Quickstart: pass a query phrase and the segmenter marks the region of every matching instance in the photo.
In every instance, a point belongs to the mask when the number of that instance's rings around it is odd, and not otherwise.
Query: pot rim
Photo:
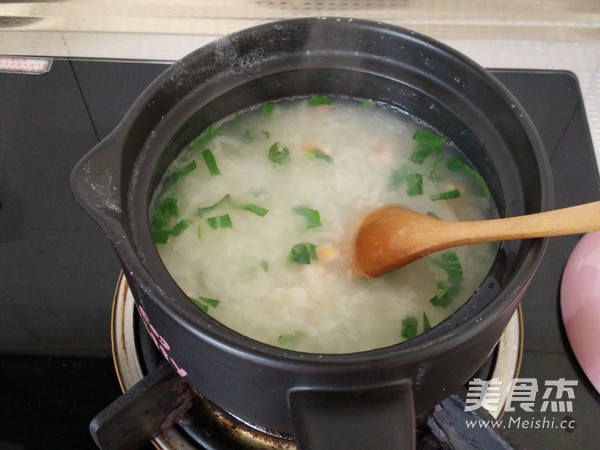
[[[271,366],[286,367],[293,365],[296,370],[299,365],[310,371],[312,367],[321,372],[327,368],[331,370],[346,369],[350,366],[360,367],[367,363],[371,368],[376,362],[378,368],[391,367],[398,364],[435,356],[485,330],[497,320],[497,316],[510,309],[519,301],[517,293],[522,290],[537,268],[549,239],[533,239],[530,247],[509,281],[504,284],[494,300],[474,316],[470,316],[460,324],[442,332],[442,324],[447,324],[464,306],[431,330],[407,341],[389,346],[355,353],[329,354],[308,353],[281,348],[260,342],[230,329],[208,315],[183,305],[187,297],[180,289],[178,293],[163,290],[144,263],[125,254],[140,254],[126,239],[114,243],[128,272],[142,278],[145,293],[151,297],[162,312],[170,316],[181,326],[210,345],[244,358],[259,360]],[[239,39],[246,35],[260,31],[264,32],[292,25],[326,21],[345,22],[352,27],[374,27],[381,31],[404,36],[409,39],[419,41],[424,45],[437,48],[449,55],[460,64],[467,65],[486,81],[505,101],[513,106],[513,119],[518,122],[530,141],[539,170],[541,189],[540,212],[553,206],[553,193],[550,166],[540,138],[530,118],[515,98],[492,74],[472,60],[456,50],[432,38],[402,27],[369,20],[338,17],[309,17],[270,22],[237,32],[212,42],[190,53],[160,75],[140,96],[129,110],[116,130],[107,138],[123,146],[137,116],[147,108],[149,101],[163,86],[164,80],[181,75],[181,71],[199,55],[229,43],[232,38]]]

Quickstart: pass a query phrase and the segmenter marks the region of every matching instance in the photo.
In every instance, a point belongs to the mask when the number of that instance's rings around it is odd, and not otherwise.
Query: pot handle
[[[360,389],[297,388],[290,391],[288,397],[289,404],[293,419],[296,441],[299,449],[323,450],[338,449],[350,450],[371,448],[412,450],[416,447],[415,416],[413,401],[412,382],[407,379],[394,384]]]
[[[122,208],[121,186],[122,180],[122,154],[121,147],[115,134],[111,134],[100,142],[79,161],[72,170],[70,180],[71,190],[76,200],[83,208],[107,233],[112,234],[116,231],[122,235],[122,224],[121,220]]]
[[[98,414],[91,422],[89,428],[95,443],[101,450],[126,450],[145,449],[152,438],[174,425],[192,407],[192,394],[189,386],[175,371],[171,366],[164,363],[129,389],[120,397]]]

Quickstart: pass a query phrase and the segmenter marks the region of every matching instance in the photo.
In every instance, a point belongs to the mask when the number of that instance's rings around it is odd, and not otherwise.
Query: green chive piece
[[[432,147],[424,145],[418,145],[417,147],[409,159],[413,162],[417,164],[422,165],[427,158],[434,150]]]
[[[325,95],[318,95],[320,96],[315,96],[311,97],[308,101],[309,106],[313,106],[328,105],[331,103],[331,99],[329,96]]]
[[[197,208],[195,212],[196,215],[201,217],[207,213],[212,211],[216,209],[226,203],[228,203],[231,208],[235,209],[248,211],[259,216],[264,217],[269,211],[268,209],[261,206],[253,203],[239,204],[233,201],[229,194],[227,194],[214,204],[203,207]]]
[[[413,136],[413,140],[421,143],[426,144],[432,147],[436,150],[440,150],[445,143],[446,142],[446,138],[435,133],[429,130],[418,130]]]
[[[202,151],[202,157],[208,169],[210,174],[214,176],[221,174],[218,168],[216,160],[212,151],[208,148],[206,148],[206,149]]]
[[[448,285],[442,282],[443,283],[438,284],[438,294],[437,294],[429,300],[432,305],[437,308],[445,308],[451,304],[458,290],[458,285],[456,284]]]
[[[180,220],[170,231],[171,236],[177,237],[178,236],[186,230],[192,222],[191,220]]]
[[[197,236],[198,240],[202,240],[203,233],[202,228],[203,227],[199,226],[197,228]]]
[[[441,254],[439,258],[432,258],[433,264],[446,272],[447,276],[447,281],[437,281],[437,295],[430,299],[430,303],[435,307],[442,308],[447,307],[454,299],[460,290],[461,283],[463,279],[463,270],[460,261],[456,252],[450,250]]]
[[[417,335],[418,325],[418,321],[416,317],[412,316],[408,316],[402,319],[401,326],[401,336],[406,339],[409,339]]]
[[[423,331],[425,332],[430,330],[431,328],[431,326],[427,315],[424,311],[423,316]]]
[[[284,146],[284,147],[280,148],[278,142],[275,142],[270,148],[268,152],[268,156],[271,162],[277,165],[281,165],[287,162],[290,158],[290,152],[288,148]]]
[[[449,250],[444,252],[440,255],[439,259],[433,259],[433,263],[437,266],[443,269],[447,274],[450,282],[461,281],[463,280],[463,270],[460,261],[456,252],[452,250]]]
[[[261,109],[261,113],[264,115],[269,115],[273,113],[274,109],[274,104],[270,103],[266,103],[262,105]]]
[[[376,106],[377,103],[373,100],[369,99],[365,99],[360,102],[362,106],[367,107],[372,107]]]
[[[360,286],[368,286],[372,284],[373,283],[373,279],[369,277],[365,276],[363,276],[357,278],[357,281]]]
[[[318,149],[309,149],[311,150],[306,150],[305,153],[309,160],[320,160],[325,162],[330,165],[333,164],[333,159],[331,156],[324,152]]]
[[[437,168],[439,164],[443,159],[443,158],[444,157],[440,156],[432,163],[428,170],[427,174],[427,178],[432,181],[436,182],[439,178],[439,174],[437,172]]]
[[[446,164],[447,168],[451,171],[463,171],[473,178],[476,184],[479,186],[486,198],[491,198],[491,194],[487,185],[487,184],[481,175],[474,169],[457,156],[452,156]]]
[[[290,252],[289,257],[290,262],[301,265],[310,264],[312,260],[317,262],[318,258],[316,251],[316,245],[309,243],[300,243],[293,246]]]
[[[167,197],[161,201],[161,203],[152,211],[152,228],[155,230],[162,230],[168,227],[170,220],[179,216],[179,211],[178,204],[177,200],[171,197]]]
[[[406,193],[410,196],[417,196],[423,194],[423,175],[418,173],[409,171],[405,166],[403,166],[391,173],[390,184],[392,188],[397,188],[406,183]]]
[[[243,205],[240,209],[251,212],[256,215],[261,216],[259,217],[264,217],[269,211],[268,209],[256,204],[250,203],[246,203],[248,204]]]
[[[230,197],[228,193],[225,196],[215,203],[211,205],[197,208],[195,212],[196,215],[202,217],[203,215],[216,209],[224,203],[228,201]]]
[[[409,159],[416,164],[422,165],[429,155],[435,151],[439,152],[446,141],[446,138],[435,133],[429,130],[419,130],[413,135],[413,139],[418,143],[417,147]]]
[[[423,175],[416,173],[408,173],[406,177],[407,184],[407,188],[406,193],[407,191],[408,196],[417,196],[423,194]]]
[[[204,312],[207,313],[209,312],[209,308],[215,308],[219,305],[220,301],[219,300],[205,297],[200,297],[194,298],[190,297],[190,299],[194,305],[195,305]]]
[[[447,200],[458,198],[462,195],[458,189],[451,189],[453,190],[438,193],[431,195],[430,198],[432,201]]]
[[[179,169],[175,170],[166,177],[163,186],[163,190],[168,188],[179,181],[182,178],[197,168],[196,161],[192,160],[187,164]]]
[[[157,244],[166,244],[171,234],[170,230],[156,230],[152,231],[152,238],[154,243]]]
[[[189,145],[190,149],[192,150],[196,148],[204,148],[208,142],[219,134],[219,129],[211,126],[206,129],[192,141]]]
[[[229,214],[226,214],[218,216],[210,217],[206,219],[208,224],[211,228],[215,230],[217,229],[232,228],[233,224]]]
[[[322,226],[322,224],[319,211],[306,206],[301,205],[297,205],[293,207],[294,212],[303,217],[304,217],[307,230],[313,228]]]
[[[213,308],[218,306],[220,302],[220,300],[204,297],[199,297],[200,300],[207,304],[211,307],[213,307]]]
[[[278,336],[278,342],[281,344],[291,344],[295,343],[299,339],[305,336],[305,333],[301,332],[292,332],[294,333],[285,334]]]
[[[457,171],[462,169],[465,165],[465,164],[460,158],[456,156],[452,156],[448,161],[445,166],[451,171]]]
[[[266,260],[261,260],[260,265],[264,272],[268,272],[269,270],[269,262]]]
[[[402,185],[406,180],[409,173],[408,169],[404,166],[400,167],[400,168],[393,171],[390,178],[390,183],[391,187],[396,188]]]

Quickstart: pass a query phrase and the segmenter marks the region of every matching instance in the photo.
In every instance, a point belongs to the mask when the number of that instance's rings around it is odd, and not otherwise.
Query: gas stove
[[[4,393],[0,418],[0,449],[96,449],[87,427],[97,413],[121,395],[121,387],[131,387],[123,380],[122,365],[115,347],[115,317],[112,304],[123,288],[119,263],[106,237],[75,203],[69,191],[69,175],[75,163],[114,127],[140,92],[168,66],[162,62],[53,59],[44,74],[0,73],[0,284],[0,387]],[[537,381],[540,386],[560,380],[577,381],[570,410],[541,409],[541,395],[531,412],[517,406],[502,412],[504,436],[519,448],[588,448],[600,439],[600,397],[584,375],[572,353],[561,320],[559,303],[561,274],[579,235],[551,239],[545,256],[523,300],[518,331],[518,356],[509,366],[508,378]],[[577,79],[570,73],[557,71],[493,70],[495,74],[520,101],[537,127],[549,155],[554,176],[557,208],[600,199],[600,181]],[[208,448],[232,448],[218,442],[204,445]],[[158,437],[154,446],[164,445]],[[140,378],[147,368],[140,367]]]

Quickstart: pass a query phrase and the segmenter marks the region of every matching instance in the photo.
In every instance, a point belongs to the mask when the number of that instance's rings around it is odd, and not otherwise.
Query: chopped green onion
[[[261,268],[262,268],[264,272],[268,272],[269,268],[269,264],[268,260],[261,260],[260,265],[261,263]]]
[[[267,140],[270,139],[271,135],[272,134],[268,131],[264,130],[265,131],[262,131],[263,138],[264,136]]]
[[[166,244],[171,234],[170,230],[156,230],[152,231],[152,238],[154,243],[157,244]]]
[[[465,164],[460,158],[456,156],[452,156],[448,161],[445,166],[451,171],[457,171],[462,169],[465,165]]]
[[[438,294],[429,300],[434,307],[445,307],[450,304],[459,292],[461,283],[463,279],[463,271],[462,266],[456,252],[452,251],[447,251],[441,254],[440,258],[432,258],[433,264],[446,272],[447,276],[447,281],[437,281],[437,286]]]
[[[365,99],[360,102],[362,106],[367,107],[371,107],[376,106],[377,103],[374,101],[370,99]]]
[[[331,156],[324,152],[318,149],[309,149],[311,150],[306,150],[305,153],[309,160],[321,160],[329,164],[333,164],[333,159]]]
[[[208,169],[210,174],[213,176],[219,175],[220,173],[213,152],[208,148],[206,148],[206,149],[202,151],[202,157]]]
[[[309,106],[313,106],[328,105],[331,103],[331,99],[329,96],[325,95],[321,95],[319,96],[315,96],[311,97],[308,101]]]
[[[295,332],[291,333],[278,336],[278,342],[281,344],[292,344],[304,336],[305,336],[305,333],[301,332]]]
[[[433,151],[440,151],[447,139],[442,136],[440,136],[433,132],[428,130],[418,130],[413,136],[413,140],[417,141],[418,143],[417,147],[409,159],[417,164],[422,164]]]
[[[435,133],[429,130],[418,130],[413,136],[413,140],[428,145],[432,147],[436,150],[440,150],[445,143],[446,142],[446,138]]]
[[[362,286],[368,286],[372,284],[373,283],[373,279],[367,276],[360,276],[362,277],[358,277],[357,280],[358,284]]]
[[[229,215],[230,214],[226,214],[218,216],[210,217],[206,219],[210,227],[215,230],[217,229],[232,228],[233,224]]]
[[[438,174],[436,173],[438,164],[443,160],[443,156],[439,156],[431,165],[427,173],[427,178],[432,181],[437,181],[439,178]]]
[[[215,203],[211,205],[203,207],[197,208],[195,212],[196,215],[202,217],[205,213],[213,211],[224,203],[229,200],[230,197],[228,193],[225,196]]]
[[[261,206],[253,203],[239,204],[235,203],[231,198],[229,194],[226,194],[225,196],[215,203],[211,205],[203,207],[197,208],[195,212],[196,215],[201,217],[205,214],[214,210],[221,206],[227,202],[231,208],[235,209],[248,211],[259,216],[264,217],[269,211],[268,209]]]
[[[156,229],[152,230],[152,239],[155,244],[166,244],[171,236],[176,237],[180,235],[188,227],[193,222],[189,220],[181,220],[174,225],[171,229],[162,229],[160,230]]]
[[[460,261],[456,252],[452,250],[449,250],[442,253],[439,259],[435,258],[433,261],[434,265],[443,269],[448,275],[450,281],[452,282],[457,280],[462,282],[463,276],[463,270]]]
[[[175,237],[181,235],[181,233],[191,225],[192,221],[190,220],[180,220],[170,231],[171,236]]]
[[[152,228],[155,230],[162,230],[166,228],[171,220],[172,219],[178,217],[179,213],[178,203],[177,200],[171,197],[167,197],[161,201],[161,203],[152,211]]]
[[[407,191],[408,196],[417,196],[423,194],[423,175],[416,173],[408,173],[406,177],[407,184],[407,188],[406,193]]]
[[[268,209],[256,204],[250,203],[246,203],[248,204],[243,205],[240,209],[251,212],[261,217],[264,217],[269,211]]]
[[[300,265],[309,264],[313,261],[319,260],[316,251],[316,245],[309,243],[300,243],[293,246],[290,252],[289,256],[289,260],[294,263]]]
[[[433,201],[446,200],[458,198],[462,195],[458,189],[451,189],[453,190],[438,193],[431,195],[430,198]]]
[[[270,161],[277,165],[281,165],[285,163],[289,160],[290,156],[290,152],[288,148],[284,146],[280,149],[278,141],[270,147],[268,154]]]
[[[408,316],[402,319],[401,326],[401,336],[406,339],[412,338],[417,335],[418,327],[418,321],[416,317],[412,316]]]
[[[417,147],[409,159],[413,162],[421,165],[434,150],[432,147],[420,144]]]
[[[460,285],[456,284],[447,285],[443,283],[437,286],[441,291],[435,296],[430,299],[430,303],[435,307],[440,308],[444,308],[451,304],[457,293]]]
[[[391,186],[395,188],[400,186],[405,182],[409,172],[407,168],[403,166],[393,171],[390,178],[390,182]]]
[[[427,315],[424,311],[423,316],[423,331],[425,332],[430,330],[431,328],[431,326]]]
[[[487,185],[487,184],[481,175],[474,169],[457,156],[452,156],[446,164],[447,168],[451,171],[457,171],[462,170],[471,176],[487,198],[491,198],[491,194]]]
[[[208,127],[199,135],[193,140],[191,142],[189,146],[191,150],[199,147],[204,148],[207,143],[219,134],[219,129],[215,127]]]
[[[308,207],[300,205],[296,205],[293,209],[295,213],[305,218],[306,228],[307,230],[313,228],[322,226],[320,215],[319,211]]]
[[[197,236],[198,240],[202,240],[203,233],[202,228],[203,227],[199,226],[197,228]]]
[[[269,115],[273,113],[274,109],[274,104],[270,103],[266,103],[262,105],[261,109],[261,113],[264,115]]]
[[[197,168],[196,161],[192,160],[186,165],[174,171],[167,176],[163,184],[163,190],[171,186],[177,182],[182,178]]]
[[[391,176],[390,183],[393,188],[397,188],[406,182],[407,186],[406,191],[408,196],[415,196],[423,194],[423,175],[418,173],[409,171],[406,167],[407,166],[403,166],[398,169],[392,172]]]
[[[206,313],[208,313],[209,309],[209,307],[215,308],[219,305],[220,301],[219,300],[205,297],[200,297],[194,298],[190,297],[190,300],[199,308]]]

